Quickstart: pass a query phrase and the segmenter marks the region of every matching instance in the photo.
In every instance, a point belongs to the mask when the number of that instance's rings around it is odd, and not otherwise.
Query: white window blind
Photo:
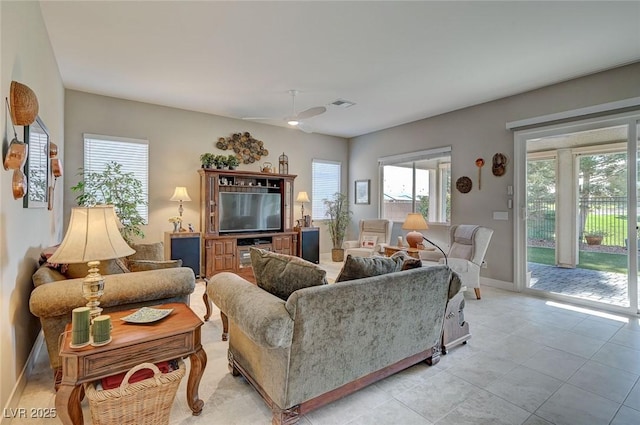
[[[333,199],[334,194],[341,191],[341,163],[339,162],[313,159],[312,164],[312,216],[314,220],[321,220],[326,219],[326,210],[323,199]]]
[[[122,171],[135,174],[133,175],[142,182],[143,193],[148,202],[148,140],[132,139],[89,134],[84,134],[84,168],[85,172],[103,172],[109,162],[116,162],[122,166]],[[148,205],[137,205],[137,209],[146,223],[148,220]]]

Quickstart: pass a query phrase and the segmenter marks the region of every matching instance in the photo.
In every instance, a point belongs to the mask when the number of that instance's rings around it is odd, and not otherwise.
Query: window
[[[341,191],[341,163],[332,161],[320,160],[313,159],[312,164],[312,216],[316,220],[326,219],[326,211],[323,199],[332,199],[334,194]]]
[[[451,168],[451,151],[450,147],[423,151],[380,158],[379,163],[381,169],[383,185],[382,200],[382,217],[395,221],[403,222],[409,212],[420,212],[428,222],[450,222]]]
[[[88,134],[84,134],[84,168],[85,172],[100,172],[104,171],[106,164],[114,161],[121,165],[124,172],[131,173],[142,182],[143,192],[147,200],[148,198],[148,141],[146,140],[119,138],[117,137]],[[137,210],[146,222],[148,221],[148,205],[137,205]]]

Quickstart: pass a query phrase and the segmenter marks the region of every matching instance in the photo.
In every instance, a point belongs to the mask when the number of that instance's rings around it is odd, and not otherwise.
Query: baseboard
[[[515,283],[511,282],[494,279],[484,277],[480,277],[480,281],[481,285],[485,285],[501,289],[512,291],[516,291]]]
[[[35,365],[38,356],[44,344],[44,335],[42,331],[40,331],[33,345],[27,360],[14,386],[7,402],[3,409],[3,413],[0,417],[0,425],[10,425],[13,418],[12,412],[18,413],[19,406],[18,404]]]

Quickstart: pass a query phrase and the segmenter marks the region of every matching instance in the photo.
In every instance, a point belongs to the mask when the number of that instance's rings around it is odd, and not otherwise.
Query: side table
[[[63,335],[60,352],[62,364],[62,381],[55,398],[55,404],[59,418],[66,425],[80,425],[84,423],[81,403],[84,393],[82,384],[127,371],[140,363],[149,362],[154,363],[179,358],[189,357],[191,365],[187,386],[187,401],[195,417],[201,413],[204,403],[198,396],[199,384],[206,366],[207,358],[201,344],[201,327],[203,323],[187,305],[180,303],[170,303],[157,307],[174,310],[169,316],[157,322],[141,325],[122,322],[121,318],[132,313],[136,309],[109,313],[112,320],[112,342],[106,345],[97,347],[88,346],[80,349],[70,349],[71,335],[71,324],[68,324]]]
[[[384,255],[388,257],[392,256],[395,253],[401,251],[405,251],[411,257],[419,259],[420,257],[419,252],[422,251],[416,248],[385,245],[384,248]]]

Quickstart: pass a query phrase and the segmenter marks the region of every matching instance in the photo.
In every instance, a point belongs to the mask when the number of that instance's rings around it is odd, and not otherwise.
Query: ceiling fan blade
[[[243,117],[240,119],[245,120],[277,120],[277,118],[269,117]]]
[[[306,133],[313,133],[313,129],[305,123],[300,121],[296,127],[302,131]]]
[[[327,108],[320,106],[316,107],[313,107],[301,112],[296,115],[299,120],[306,119],[325,113]]]

